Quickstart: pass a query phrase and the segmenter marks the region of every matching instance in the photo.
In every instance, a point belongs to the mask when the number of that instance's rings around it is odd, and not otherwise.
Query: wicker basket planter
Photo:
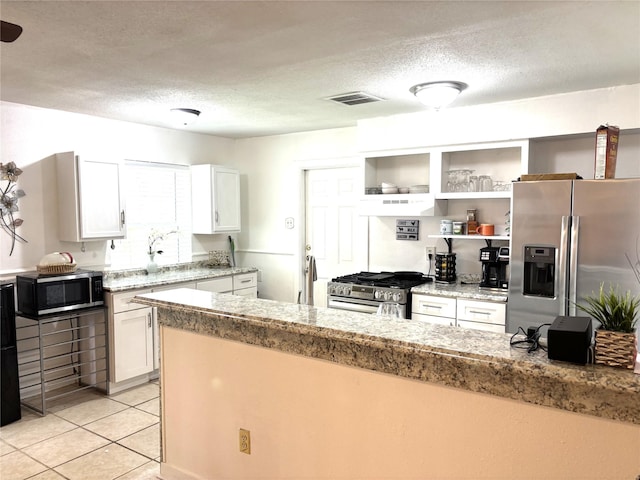
[[[597,329],[595,333],[595,362],[599,364],[630,369],[634,369],[637,353],[637,339],[635,333],[627,333]]]

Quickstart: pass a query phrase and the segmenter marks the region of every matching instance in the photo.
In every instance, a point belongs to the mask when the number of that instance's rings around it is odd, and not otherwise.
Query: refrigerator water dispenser
[[[554,290],[556,269],[555,261],[556,255],[556,248],[547,246],[533,246],[525,245],[524,250],[524,273],[523,294],[533,296],[553,298],[556,295]]]

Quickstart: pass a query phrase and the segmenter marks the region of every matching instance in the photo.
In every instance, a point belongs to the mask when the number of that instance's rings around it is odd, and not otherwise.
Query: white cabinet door
[[[253,298],[257,298],[257,288],[255,287],[251,287],[249,288],[242,289],[236,290],[234,290],[233,295]]]
[[[110,359],[111,371],[111,381],[120,382],[152,371],[154,366],[153,343],[153,314],[151,306],[139,309],[113,314],[112,346]]]
[[[412,299],[412,313],[442,317],[447,317],[455,319],[456,315],[456,299],[454,298],[436,296],[419,294],[413,294]]]
[[[498,333],[505,333],[505,326],[501,325],[486,323],[469,321],[461,320],[457,320],[457,326],[459,327],[480,330],[493,332]]]
[[[238,171],[227,167],[212,165],[195,165],[191,167],[192,183],[192,233],[197,234],[205,234],[239,232],[241,224],[240,205],[240,176]]]
[[[109,314],[114,314],[136,309],[145,308],[143,304],[131,301],[136,297],[134,296],[151,293],[152,289],[138,289],[136,290],[132,290],[120,293],[107,293],[106,298],[107,304],[110,310]]]
[[[457,304],[457,325],[460,327],[494,332],[499,333],[505,333],[506,317],[506,302],[497,302],[462,299],[458,299]]]
[[[458,299],[457,304],[457,316],[458,320],[472,321],[500,325],[504,326],[506,323],[506,302],[496,302],[462,299]]]
[[[92,240],[124,238],[126,233],[124,201],[121,186],[121,163],[117,161],[105,161],[88,158],[81,158],[73,152],[64,152],[56,155],[58,194],[59,240],[77,242]]]
[[[456,326],[456,322],[455,318],[441,317],[431,315],[427,315],[416,313],[412,313],[411,319],[414,320],[450,326]]]
[[[152,291],[155,292],[165,291],[170,290],[184,288],[196,289],[196,282],[181,282],[179,283],[175,283],[158,286],[153,287]]]
[[[237,274],[233,276],[233,289],[235,295],[237,291],[244,289],[253,288],[257,288],[257,273],[248,273],[244,274]]]
[[[202,290],[217,293],[231,293],[233,290],[233,281],[231,276],[224,277],[215,278],[207,280],[198,281],[196,287],[198,290]]]

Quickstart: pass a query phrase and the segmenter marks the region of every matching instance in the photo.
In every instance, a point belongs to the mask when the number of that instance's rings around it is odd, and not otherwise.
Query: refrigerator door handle
[[[569,267],[568,274],[569,278],[568,315],[575,316],[577,312],[576,304],[577,300],[577,288],[578,254],[580,220],[580,216],[571,216],[571,230],[569,258]]]
[[[570,216],[562,216],[560,242],[558,253],[558,258],[556,284],[559,300],[559,310],[558,315],[562,316],[567,315],[568,291],[567,293],[568,281],[568,268],[567,257],[569,245],[569,237],[571,225]]]

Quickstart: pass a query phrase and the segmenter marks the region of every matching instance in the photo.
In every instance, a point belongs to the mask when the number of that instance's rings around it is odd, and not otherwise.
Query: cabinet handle
[[[425,304],[421,304],[421,307],[424,308],[429,308],[442,309],[442,306],[438,305]]]
[[[121,212],[121,225],[124,226],[125,224],[125,212],[123,209]]]
[[[215,212],[215,223],[218,224],[219,222],[219,217],[217,209]]]
[[[148,328],[151,328],[152,325],[150,324],[152,323],[151,320],[151,315],[149,312],[148,317]]]
[[[250,283],[251,281],[251,279],[243,279],[245,280],[241,280],[240,283]]]
[[[469,310],[469,313],[480,314],[486,315],[490,315],[491,313],[492,312],[481,311],[473,310]]]

